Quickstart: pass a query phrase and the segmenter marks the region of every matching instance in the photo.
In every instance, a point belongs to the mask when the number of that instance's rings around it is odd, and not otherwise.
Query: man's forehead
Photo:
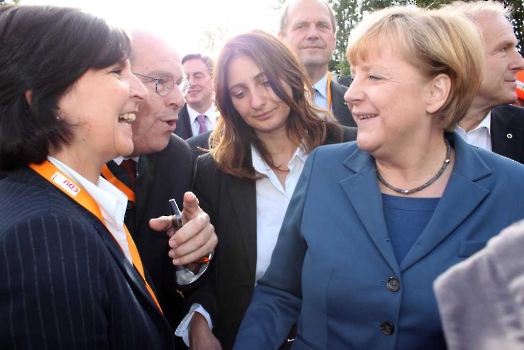
[[[516,38],[514,34],[512,25],[507,18],[500,14],[493,13],[489,12],[484,12],[476,15],[474,19],[480,29],[483,39],[484,43],[490,45],[496,45],[500,42],[507,41],[516,43]]]
[[[324,21],[330,23],[331,21],[331,16],[329,11],[327,7],[323,2],[316,0],[307,0],[303,1],[297,1],[289,5],[287,16],[287,20],[288,24],[306,22],[317,22]]]
[[[133,36],[132,45],[132,54],[131,58],[132,70],[134,67],[151,72],[170,74],[182,74],[181,67],[181,59],[177,52],[162,40],[159,38],[151,35],[141,34]],[[146,72],[139,72],[144,74]]]

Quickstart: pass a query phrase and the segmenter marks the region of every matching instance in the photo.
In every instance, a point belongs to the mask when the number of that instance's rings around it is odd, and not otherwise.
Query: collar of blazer
[[[489,193],[492,188],[479,181],[492,174],[492,170],[488,167],[477,151],[454,133],[445,135],[455,150],[456,159],[449,182],[430,221],[421,236],[420,244],[416,250],[411,250],[399,265],[388,239],[386,223],[382,215],[378,215],[383,211],[382,204],[382,198],[375,172],[375,163],[373,157],[366,152],[359,150],[355,142],[341,145],[350,156],[344,161],[344,165],[347,170],[347,176],[342,179],[340,183],[347,197],[358,216],[361,222],[379,250],[391,267],[397,274],[413,265],[441,242],[475,210],[481,202]],[[451,204],[461,202],[460,206]],[[482,152],[488,151],[478,150]]]

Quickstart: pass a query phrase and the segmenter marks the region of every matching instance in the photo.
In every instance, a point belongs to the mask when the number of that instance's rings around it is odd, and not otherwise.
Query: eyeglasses
[[[175,82],[172,76],[165,74],[161,75],[157,78],[146,75],[133,72],[134,75],[139,76],[150,79],[155,81],[155,90],[158,95],[163,96],[167,96],[172,90],[175,84]],[[184,96],[186,94],[189,88],[189,83],[186,79],[182,79],[177,85]]]

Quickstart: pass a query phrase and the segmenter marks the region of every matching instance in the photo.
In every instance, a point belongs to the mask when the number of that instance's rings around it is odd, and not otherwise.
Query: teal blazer
[[[483,248],[488,240],[510,224],[524,217],[524,166],[501,156],[467,145],[457,134],[446,135],[455,149],[456,160],[449,182],[428,225],[399,265],[390,242],[384,217],[382,199],[376,176],[374,158],[369,154],[360,150],[354,142],[319,147],[310,154],[287,211],[270,267],[258,284],[236,340],[235,349],[276,349],[286,336],[291,325],[298,320],[298,334],[292,349],[360,349],[364,350],[415,349],[446,349],[435,297],[432,287],[435,278],[450,267]]]

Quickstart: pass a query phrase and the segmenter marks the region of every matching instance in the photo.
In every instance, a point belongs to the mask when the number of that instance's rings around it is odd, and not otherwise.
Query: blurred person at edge
[[[134,150],[131,126],[141,103],[148,98],[147,89],[131,71],[129,62],[130,42],[124,31],[113,28],[101,19],[76,9],[47,6],[2,6],[0,12],[0,169],[7,172],[7,177],[0,182],[0,279],[0,349],[35,349],[172,349],[174,343],[171,328],[163,315],[135,245],[124,224],[124,214],[128,199],[126,195],[99,176],[103,165],[114,157],[131,155]],[[163,217],[155,221],[155,228],[173,234],[172,217]],[[189,224],[176,235],[193,235],[195,227]],[[190,262],[187,255],[180,255],[183,264]],[[193,214],[201,212],[194,207]],[[188,252],[196,249],[186,246]]]
[[[516,90],[517,85],[516,78],[517,72],[524,69],[524,60],[517,50],[518,41],[514,32],[511,20],[511,9],[504,6],[503,2],[493,1],[482,1],[466,2],[456,1],[442,7],[441,11],[448,11],[464,15],[475,23],[480,30],[483,41],[483,50],[485,67],[481,85],[466,115],[458,124],[455,131],[467,142],[473,145],[496,153],[524,164],[524,108],[513,105],[517,100],[518,94]]]
[[[375,12],[364,19],[351,33],[347,53],[354,79],[345,96],[358,126],[358,142],[319,147],[310,154],[288,207],[269,268],[258,284],[237,336],[234,349],[275,349],[286,337],[288,328],[296,322],[299,330],[292,349],[349,349],[376,350],[410,349],[445,350],[446,346],[432,284],[439,274],[482,248],[488,239],[513,222],[524,217],[524,167],[518,163],[469,145],[452,131],[466,113],[481,81],[483,65],[482,45],[477,28],[468,20],[460,16],[408,7],[394,7]]]
[[[192,309],[177,331],[177,335],[184,336],[192,349],[231,349],[239,326],[250,301],[256,282],[268,267],[284,214],[308,154],[319,145],[355,140],[357,130],[328,120],[332,112],[316,107],[308,97],[311,90],[305,70],[292,52],[276,37],[261,31],[254,31],[231,38],[223,48],[216,63],[214,80],[217,106],[220,113],[217,127],[211,136],[210,153],[198,158],[193,183],[193,191],[199,197],[201,206],[210,216],[220,242],[210,269],[190,300]],[[290,334],[291,324],[285,332]]]

